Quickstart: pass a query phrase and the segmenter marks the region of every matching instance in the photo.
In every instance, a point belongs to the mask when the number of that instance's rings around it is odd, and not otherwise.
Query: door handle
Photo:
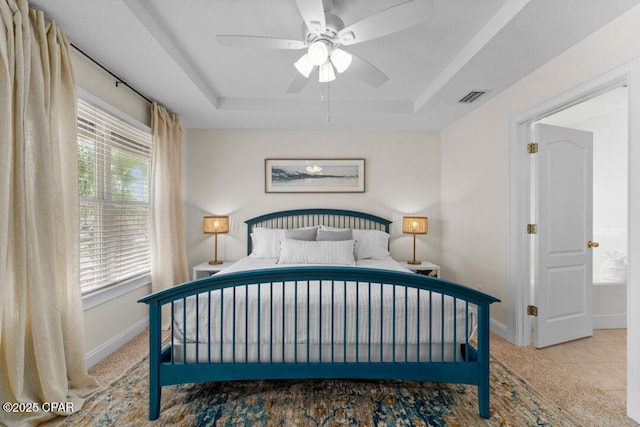
[[[588,247],[591,248],[595,248],[599,247],[599,243],[597,242],[592,241],[588,241],[587,244]]]

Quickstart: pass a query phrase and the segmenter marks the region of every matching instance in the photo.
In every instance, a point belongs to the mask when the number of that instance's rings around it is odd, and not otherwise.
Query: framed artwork
[[[265,159],[265,193],[318,193],[365,192],[365,159]]]

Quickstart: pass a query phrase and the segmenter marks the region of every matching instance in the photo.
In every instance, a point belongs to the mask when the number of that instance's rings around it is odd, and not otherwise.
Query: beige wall
[[[440,259],[440,145],[438,133],[420,132],[245,131],[236,130],[192,130],[187,132],[185,169],[187,194],[186,227],[188,258],[191,266],[213,258],[214,238],[201,233],[201,222],[204,214],[230,214],[231,233],[219,237],[219,259],[234,260],[246,255],[246,231],[244,219],[279,210],[319,207],[359,210],[393,220],[391,228],[391,254],[398,259],[409,259],[412,255],[411,236],[401,234],[401,217],[406,214],[424,214],[430,217],[429,235],[418,237],[417,256],[438,263]],[[364,158],[366,162],[366,192],[333,194],[265,194],[264,179],[264,162],[265,158]]]
[[[475,287],[480,285],[482,289],[500,298],[502,302],[492,307],[492,318],[503,324],[507,325],[507,292],[509,197],[509,122],[511,118],[590,79],[640,56],[640,38],[637,33],[640,26],[640,7],[639,5],[548,63],[463,118],[442,131],[442,214],[443,222],[442,247],[444,272],[454,280]]]
[[[151,293],[150,283],[88,309],[84,310],[85,332],[85,347],[91,366],[127,342],[145,329],[147,325],[148,311],[146,305],[137,303],[137,301]]]
[[[71,53],[77,87],[81,88],[123,113],[148,126],[151,126],[151,111],[149,103],[147,102],[134,92],[122,84],[116,85],[116,79],[85,56],[72,47]]]

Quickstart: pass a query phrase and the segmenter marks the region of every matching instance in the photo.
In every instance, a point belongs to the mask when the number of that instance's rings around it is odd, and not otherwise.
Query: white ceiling
[[[328,86],[311,80],[299,94],[288,94],[287,89],[296,72],[293,64],[305,51],[259,49],[221,46],[215,38],[220,34],[266,36],[302,40],[302,18],[293,0],[30,0],[31,6],[42,10],[64,30],[72,43],[146,96],[180,115],[184,128],[197,128],[435,130],[443,128],[640,2],[632,0],[424,0],[428,11],[421,23],[402,31],[352,46],[348,50],[373,64],[389,77],[389,81],[377,89],[369,86],[345,72]],[[332,12],[349,25],[405,0],[333,0]],[[457,101],[473,89],[490,91],[473,104],[462,104]]]

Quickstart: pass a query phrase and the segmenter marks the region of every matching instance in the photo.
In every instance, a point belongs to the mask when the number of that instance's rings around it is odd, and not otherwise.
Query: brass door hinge
[[[532,143],[527,144],[527,152],[530,154],[534,154],[538,152],[538,143],[530,142]]]
[[[538,316],[538,309],[537,307],[532,305],[528,305],[527,308],[527,315],[532,316]]]
[[[527,227],[527,234],[537,234],[537,225],[535,224],[528,224]]]

